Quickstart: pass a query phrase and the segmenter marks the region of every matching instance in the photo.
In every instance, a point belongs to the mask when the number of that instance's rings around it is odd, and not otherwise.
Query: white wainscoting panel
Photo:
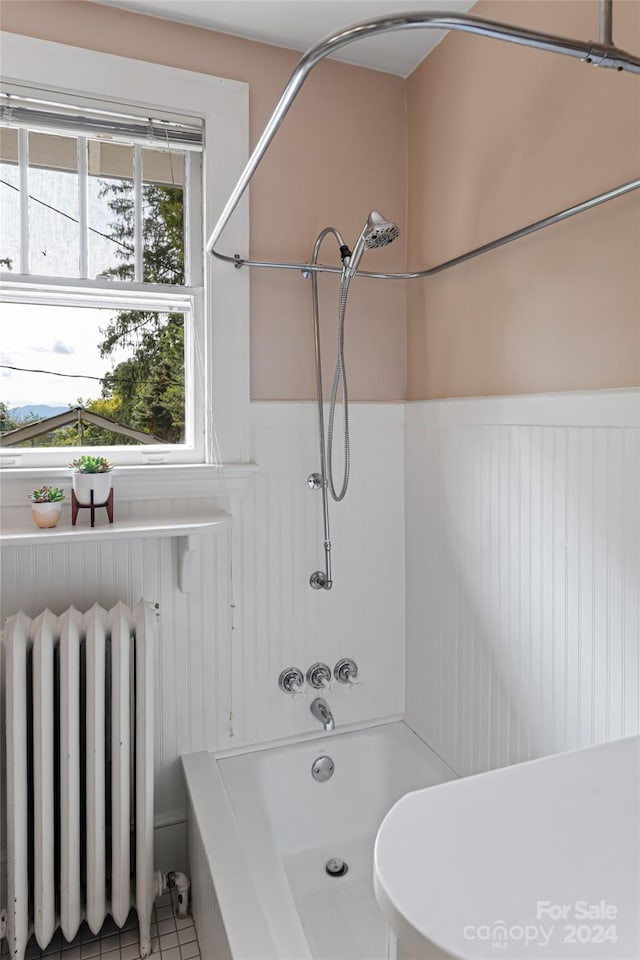
[[[261,468],[245,501],[242,523],[234,526],[234,579],[244,589],[233,588],[243,604],[235,610],[239,636],[234,641],[233,676],[235,741],[223,735],[221,746],[258,742],[320,730],[309,709],[313,691],[292,699],[276,687],[280,671],[291,664],[304,671],[318,659],[332,666],[343,656],[354,657],[361,671],[362,683],[352,689],[336,683],[329,698],[338,726],[404,712],[404,573],[403,406],[399,404],[354,404],[351,408],[352,455],[350,488],[343,503],[330,503],[334,589],[315,591],[308,584],[309,575],[324,563],[321,494],[308,488],[307,476],[320,468],[314,403],[257,403],[252,405],[253,459]]]
[[[2,619],[22,608],[32,616],[47,606],[57,614],[70,605],[133,603],[141,597],[159,604],[161,617],[156,672],[156,816],[159,829],[185,820],[186,804],[178,756],[204,749],[227,750],[314,732],[319,727],[308,711],[312,696],[291,698],[277,690],[280,669],[353,656],[361,668],[362,684],[350,690],[336,684],[328,697],[339,726],[403,713],[405,677],[405,607],[407,614],[407,717],[411,726],[461,774],[638,732],[639,724],[639,476],[638,392],[352,406],[352,481],[345,502],[331,506],[334,590],[312,591],[307,577],[323,564],[321,496],[307,489],[306,476],[319,468],[315,405],[308,403],[259,403],[251,405],[252,457],[259,467],[245,488],[231,481],[218,499],[136,501],[136,511],[185,513],[198,504],[232,509],[233,525],[201,536],[199,589],[186,595],[177,589],[178,541],[142,539],[2,548]]]
[[[407,721],[458,773],[466,774],[637,733],[640,727],[639,545],[640,541],[639,394],[636,390],[598,393],[414,403],[406,407]]]
[[[232,481],[218,498],[135,500],[136,515],[183,515],[199,507],[231,508],[233,524],[200,537],[200,587],[187,595],[177,588],[178,546],[177,539],[132,539],[1,548],[2,620],[23,608],[31,616],[48,607],[57,615],[71,603],[82,610],[96,601],[109,608],[119,599],[130,605],[141,598],[158,603],[161,617],[156,666],[156,827],[168,828],[185,820],[186,804],[179,756],[201,750],[230,749],[321,730],[309,711],[311,696],[292,699],[276,687],[280,669],[293,663],[305,671],[317,659],[332,665],[342,656],[353,656],[361,668],[363,683],[350,691],[340,685],[329,696],[338,726],[404,712],[404,658],[403,405],[361,404],[352,407],[352,482],[346,500],[332,509],[335,587],[331,592],[311,590],[308,575],[323,563],[321,498],[307,487],[306,476],[318,468],[315,409],[311,403],[252,404],[253,457],[259,468],[244,490]],[[128,482],[114,473],[118,516],[126,517],[131,506],[122,500]],[[157,830],[163,866],[167,866],[162,849],[172,850],[171,830]]]

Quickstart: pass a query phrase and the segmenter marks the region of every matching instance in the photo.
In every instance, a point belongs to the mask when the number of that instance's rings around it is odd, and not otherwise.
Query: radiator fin
[[[32,620],[20,612],[8,622],[4,638],[5,649],[6,721],[7,750],[6,754],[7,780],[7,851],[8,937],[13,955],[24,956],[29,935],[28,810],[28,776],[27,759],[28,755],[27,714],[24,708],[24,692],[27,687],[27,653]],[[15,757],[21,758],[15,763]]]
[[[57,620],[51,612],[45,611],[37,617],[33,624],[33,764],[34,852],[34,928],[37,941],[44,950],[52,938],[56,928],[56,916],[55,895],[56,886],[54,852],[55,848],[54,809],[54,648]]]
[[[153,905],[153,862],[148,853],[153,847],[154,771],[153,759],[154,673],[153,646],[155,615],[146,604],[138,603],[133,611],[135,634],[135,654],[136,756],[137,760],[135,770],[136,814],[136,871],[135,903],[140,923],[140,942],[141,958],[151,955],[151,917]]]
[[[107,612],[96,603],[85,615],[86,645],[86,867],[86,916],[88,924],[93,933],[97,934],[101,928],[107,911],[106,886],[106,796],[105,781],[106,759],[105,689],[106,675],[106,642]]]
[[[130,873],[130,802],[131,788],[130,775],[131,753],[130,720],[130,640],[131,630],[128,608],[119,602],[110,612],[109,621],[111,640],[111,791],[112,812],[111,863],[112,915],[117,925],[122,926],[126,920],[131,904]]]
[[[70,941],[76,937],[82,918],[81,862],[80,755],[81,746],[80,733],[80,650],[83,622],[81,613],[72,607],[60,617],[60,758],[60,846],[61,850],[60,923],[64,937]]]

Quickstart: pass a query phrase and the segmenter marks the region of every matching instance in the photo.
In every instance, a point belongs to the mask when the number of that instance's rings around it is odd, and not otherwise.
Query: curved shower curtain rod
[[[529,30],[475,16],[440,12],[426,13],[409,13],[373,19],[349,27],[327,38],[308,50],[297,64],[213,230],[206,247],[208,253],[237,267],[248,266],[298,270],[308,275],[312,272],[341,273],[343,268],[305,263],[257,261],[224,254],[216,250],[215,246],[277,131],[310,72],[320,61],[350,43],[384,33],[419,28],[461,31],[573,57],[594,65],[640,74],[640,58],[615,46],[612,41],[612,0],[600,0],[600,42],[587,42]],[[376,273],[357,270],[357,276],[381,279],[408,279],[428,277],[620,196],[640,188],[640,177],[575,205],[433,267],[413,272],[397,273]]]

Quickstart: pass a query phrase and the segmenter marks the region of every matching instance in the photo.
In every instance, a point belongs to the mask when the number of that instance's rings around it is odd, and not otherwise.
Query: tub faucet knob
[[[299,694],[304,694],[304,677],[301,670],[295,667],[287,667],[281,673],[278,682],[279,688],[284,692],[288,693],[292,696]]]
[[[358,678],[358,667],[354,660],[347,658],[341,658],[336,664],[334,670],[335,679],[342,684],[348,684],[350,688],[362,682]]]
[[[331,684],[332,674],[329,666],[321,662],[316,662],[307,671],[306,677],[307,683],[315,689],[319,690],[331,688]]]

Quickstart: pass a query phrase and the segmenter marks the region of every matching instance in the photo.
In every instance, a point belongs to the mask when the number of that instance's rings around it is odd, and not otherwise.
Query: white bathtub
[[[374,899],[372,876],[373,846],[377,829],[390,807],[407,792],[453,779],[452,771],[400,721],[349,733],[336,733],[311,741],[220,759],[206,752],[182,758],[190,799],[189,836],[194,915],[205,960],[268,960],[280,958],[299,960],[385,960],[387,931]],[[318,782],[311,776],[312,763],[324,753],[333,759],[336,771],[328,781]],[[326,875],[325,862],[337,856],[348,863],[348,874],[338,878]]]

